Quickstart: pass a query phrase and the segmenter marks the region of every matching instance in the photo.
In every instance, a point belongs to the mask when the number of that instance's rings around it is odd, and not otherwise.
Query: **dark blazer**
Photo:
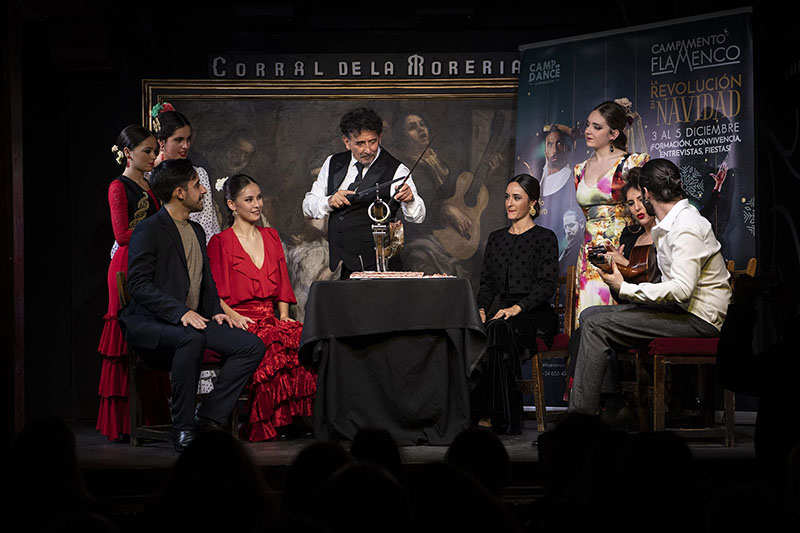
[[[128,263],[128,285],[131,301],[120,316],[120,322],[125,331],[127,341],[134,347],[145,349],[156,349],[163,329],[167,325],[180,325],[180,319],[190,309],[185,303],[190,284],[184,248],[177,227],[166,209],[162,208],[154,215],[145,219],[136,226],[130,241]],[[198,313],[207,318],[223,312],[220,306],[218,294],[209,265],[204,231],[197,222],[189,221],[196,234],[203,257],[203,276]]]

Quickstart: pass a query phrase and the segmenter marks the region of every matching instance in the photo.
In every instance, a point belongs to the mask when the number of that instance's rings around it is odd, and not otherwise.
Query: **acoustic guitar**
[[[631,252],[628,265],[624,265],[616,264],[625,281],[636,284],[651,281],[653,281],[651,274],[653,270],[649,267],[650,263],[650,254],[654,252],[654,245],[647,244],[634,246]],[[592,263],[605,272],[610,273],[613,271],[611,263],[602,262],[604,263]]]
[[[455,228],[449,225],[444,228],[433,230],[433,235],[448,254],[457,259],[462,260],[470,259],[476,252],[480,244],[481,235],[480,220],[489,200],[489,193],[483,182],[490,172],[490,159],[492,155],[501,151],[503,143],[503,132],[505,120],[503,114],[498,111],[493,116],[490,139],[474,174],[470,172],[463,172],[457,177],[454,195],[442,202],[446,205],[454,206],[464,213],[471,221],[471,227],[467,234],[463,235]],[[466,205],[466,198],[474,196],[476,200],[473,206]],[[473,189],[478,184],[479,188],[476,197]]]

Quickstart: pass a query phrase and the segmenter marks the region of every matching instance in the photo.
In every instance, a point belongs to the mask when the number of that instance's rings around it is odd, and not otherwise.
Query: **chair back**
[[[748,260],[745,268],[740,270],[735,270],[735,262],[732,260],[727,260],[726,267],[731,276],[730,284],[731,286],[731,290],[733,290],[736,279],[743,275],[754,277],[756,272],[757,264],[757,259],[753,257]]]
[[[127,286],[127,277],[125,272],[120,271],[116,273],[116,281],[120,311],[126,307],[130,301],[130,297]]]
[[[745,269],[739,270],[735,270],[735,264],[734,260],[728,260],[726,264],[727,269],[733,276],[737,276],[744,274],[748,275],[752,277],[755,276],[757,265],[757,259],[753,257],[748,260]]]

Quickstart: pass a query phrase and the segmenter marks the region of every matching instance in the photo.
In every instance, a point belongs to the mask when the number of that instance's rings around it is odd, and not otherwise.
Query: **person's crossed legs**
[[[570,409],[592,414],[596,413],[600,400],[601,389],[613,350],[620,350],[644,346],[656,337],[693,337],[710,338],[719,336],[718,330],[711,324],[693,315],[676,304],[622,304],[586,317],[581,324],[581,338],[575,370],[574,384],[570,397]]]

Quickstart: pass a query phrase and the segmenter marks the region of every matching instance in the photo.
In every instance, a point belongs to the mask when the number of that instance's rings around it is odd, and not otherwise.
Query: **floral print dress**
[[[626,173],[631,168],[643,165],[650,157],[646,154],[633,153],[627,156],[621,155],[608,171],[597,182],[595,186],[588,186],[583,179],[587,161],[575,166],[576,198],[586,217],[585,236],[585,243],[580,252],[577,265],[577,276],[576,321],[584,309],[597,305],[613,305],[614,300],[608,287],[599,275],[599,270],[590,263],[587,257],[589,247],[609,242],[615,247],[619,247],[619,237],[627,223],[627,214],[620,190]]]

